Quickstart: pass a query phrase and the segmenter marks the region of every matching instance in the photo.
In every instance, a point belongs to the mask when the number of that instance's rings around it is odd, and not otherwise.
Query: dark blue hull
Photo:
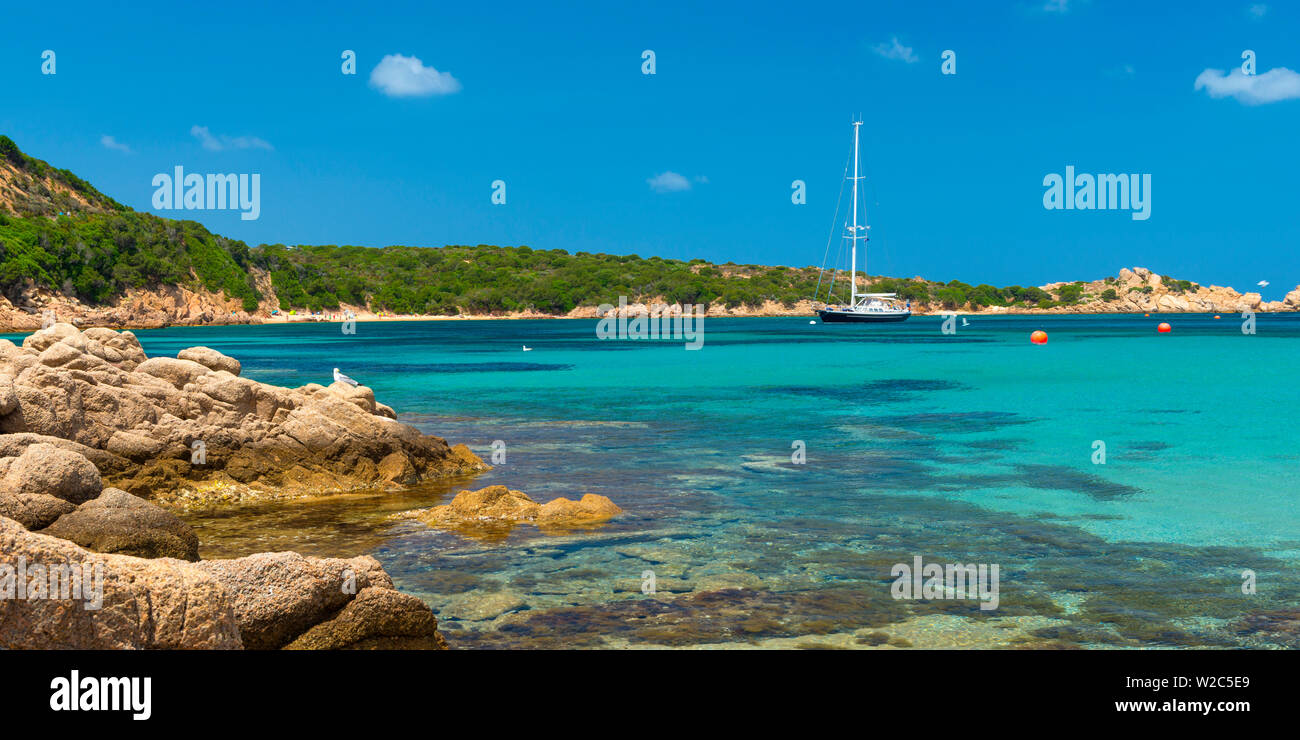
[[[828,323],[892,323],[904,321],[911,316],[910,312],[899,314],[878,314],[838,311],[819,309],[817,312],[822,321]]]

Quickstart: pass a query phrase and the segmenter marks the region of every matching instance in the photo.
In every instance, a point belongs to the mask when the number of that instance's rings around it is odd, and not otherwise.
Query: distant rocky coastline
[[[50,324],[50,317],[84,328],[144,329],[171,326],[229,325],[339,320],[346,315],[361,320],[411,320],[599,318],[597,306],[578,306],[564,315],[524,310],[501,314],[401,315],[375,311],[369,306],[343,304],[333,311],[300,314],[281,312],[269,277],[253,268],[263,298],[255,311],[245,311],[240,301],[215,292],[178,286],[133,290],[110,304],[95,307],[50,291],[29,290],[13,300],[0,296],[0,331],[34,331]],[[913,302],[912,309],[917,316],[954,312],[973,314],[1024,314],[1185,313],[1300,312],[1300,284],[1280,301],[1264,301],[1258,292],[1241,293],[1230,287],[1173,284],[1145,267],[1122,268],[1116,277],[1090,281],[1048,283],[1040,288],[1053,294],[1066,285],[1076,286],[1081,299],[1065,305],[953,306],[937,301]],[[814,313],[812,301],[807,300],[788,305],[770,300],[759,306],[726,306],[719,302],[707,306],[706,317],[755,317],[810,316]],[[637,311],[666,301],[661,298],[630,303],[626,311]],[[866,290],[873,278],[860,276],[860,289]]]

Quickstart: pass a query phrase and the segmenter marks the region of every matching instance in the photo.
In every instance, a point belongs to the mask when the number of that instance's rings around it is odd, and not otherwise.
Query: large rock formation
[[[0,648],[153,648],[278,649],[296,641],[299,648],[445,647],[432,612],[419,599],[396,593],[391,579],[374,558],[332,559],[310,558],[291,552],[259,554],[238,559],[196,562],[198,541],[191,528],[167,510],[116,488],[103,489],[96,467],[74,448],[19,435],[0,435],[0,452],[20,453],[0,458],[0,469],[8,471],[0,486]],[[28,531],[55,514],[54,521],[39,532]],[[351,606],[356,595],[367,594],[364,604]]]
[[[1171,280],[1144,267],[1121,268],[1116,277],[1075,283],[1081,288],[1082,298],[1076,303],[1043,309],[1029,306],[989,307],[983,312],[1012,313],[1222,313],[1300,311],[1300,286],[1286,295],[1282,301],[1265,302],[1257,292],[1239,293],[1231,287],[1207,286]],[[1063,287],[1072,283],[1058,282],[1040,287],[1054,296]],[[943,306],[922,305],[917,312],[943,311]]]
[[[129,492],[145,496],[183,491],[197,497],[246,495],[251,492],[324,492],[370,487],[404,486],[428,478],[474,472],[487,467],[463,445],[452,448],[444,441],[396,421],[392,409],[376,402],[371,389],[340,384],[281,388],[239,377],[240,362],[204,346],[182,350],[177,358],[147,357],[133,333],[56,324],[26,337],[21,348],[0,339],[0,433],[62,439],[90,451],[87,455],[108,482]],[[44,501],[43,519],[63,510],[56,502]],[[39,492],[77,504],[75,493]]]
[[[374,558],[322,559],[291,553],[265,553],[232,560],[198,561],[200,543],[191,528],[170,511],[129,491],[165,499],[177,487],[201,496],[218,487],[243,491],[314,492],[410,484],[426,478],[486,469],[475,455],[395,421],[393,410],[376,402],[371,389],[340,384],[284,389],[241,378],[239,362],[207,347],[184,349],[177,358],[147,357],[132,333],[58,324],[28,336],[21,347],[0,339],[0,648],[420,648],[445,648],[434,615],[420,599],[395,592],[393,582]],[[104,488],[106,480],[127,489]]]
[[[445,647],[433,613],[419,599],[398,593],[373,557],[344,560],[308,558],[292,553],[261,554],[233,560],[192,563],[169,558],[153,559],[94,553],[62,539],[26,530],[13,521],[0,516],[0,649],[272,649],[287,646],[320,649],[401,647],[405,649]]]
[[[27,531],[12,520],[0,516],[0,647],[15,649],[100,649],[123,648],[205,649],[238,649],[243,647],[231,597],[216,578],[181,560],[148,560],[129,556],[95,554],[65,540]],[[79,588],[62,591],[62,584],[71,582],[74,573]],[[57,589],[50,589],[50,573],[59,573]]]

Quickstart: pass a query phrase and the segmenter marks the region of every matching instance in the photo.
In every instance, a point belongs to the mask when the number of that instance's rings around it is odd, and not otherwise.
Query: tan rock
[[[451,524],[483,520],[524,521],[535,520],[542,507],[521,491],[510,490],[504,485],[487,486],[476,491],[462,490],[455,496],[450,504],[434,507],[420,518],[427,523],[446,523]]]
[[[196,362],[214,371],[225,371],[237,376],[241,373],[241,363],[236,359],[228,356],[216,350],[203,346],[197,346],[181,350],[176,357],[181,360],[187,360]]]
[[[171,513],[154,504],[115,488],[106,488],[98,497],[79,506],[75,510],[62,516],[40,533],[62,538],[99,553],[117,553],[146,558],[166,557],[192,561],[198,561],[198,539],[190,526]]]
[[[43,494],[56,497],[74,504],[79,504],[98,496],[103,487],[99,472],[93,464],[82,455],[50,444],[40,443],[28,446],[18,457],[8,464],[3,483],[5,489],[16,494]]]
[[[450,504],[435,507],[419,514],[418,519],[435,526],[460,526],[491,522],[517,523],[522,522],[534,522],[541,526],[583,525],[604,522],[623,511],[606,497],[587,493],[578,502],[561,497],[540,505],[522,492],[495,485],[474,491],[462,490],[455,496]]]
[[[538,518],[539,525],[593,524],[606,521],[621,513],[622,509],[613,503],[609,498],[595,494],[587,493],[578,501],[572,501],[563,497],[556,498],[542,506]]]
[[[286,646],[286,650],[383,649],[446,649],[446,643],[437,630],[437,620],[427,606],[417,598],[394,590],[370,587],[363,590],[334,617],[311,628]]]
[[[445,441],[395,421],[393,410],[376,402],[372,389],[341,384],[280,388],[239,377],[239,362],[207,347],[184,349],[177,358],[146,358],[133,334],[98,328],[82,333],[69,324],[57,324],[28,336],[22,348],[0,346],[0,433],[38,435],[72,441],[97,451],[91,459],[117,487],[139,495],[163,495],[181,489],[197,491],[234,482],[251,491],[331,492],[386,485],[409,485],[424,479],[475,472],[489,467],[465,448],[452,449]],[[202,442],[207,461],[189,465],[190,450]],[[48,511],[33,519],[11,501],[9,510],[27,522],[43,520]]]
[[[273,649],[283,647],[311,627],[329,618],[351,600],[356,593],[372,585],[392,589],[392,582],[373,558],[367,556],[348,560],[308,558],[293,552],[259,554],[232,560],[203,561],[192,566],[211,575],[224,586],[233,599],[233,608],[244,646],[253,649]]]
[[[16,522],[0,517],[0,597],[0,647],[11,649],[238,649],[242,647],[231,603],[221,583],[189,563],[173,559],[147,560],[121,555],[97,555],[63,539],[27,531]],[[49,573],[52,568],[61,574],[78,573],[83,587],[82,598],[75,598],[72,589],[54,595],[49,588]],[[26,570],[29,595],[37,582],[45,584],[45,598],[10,598],[4,590],[15,586],[20,566]],[[102,602],[95,607],[96,592],[102,593]]]

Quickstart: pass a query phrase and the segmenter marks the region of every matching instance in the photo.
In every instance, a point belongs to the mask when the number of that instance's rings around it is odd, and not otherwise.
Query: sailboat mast
[[[858,238],[858,191],[859,169],[859,129],[862,121],[854,121],[854,164],[852,210],[852,224],[851,237],[852,241],[851,274],[851,297],[850,306],[856,306],[856,246]]]

